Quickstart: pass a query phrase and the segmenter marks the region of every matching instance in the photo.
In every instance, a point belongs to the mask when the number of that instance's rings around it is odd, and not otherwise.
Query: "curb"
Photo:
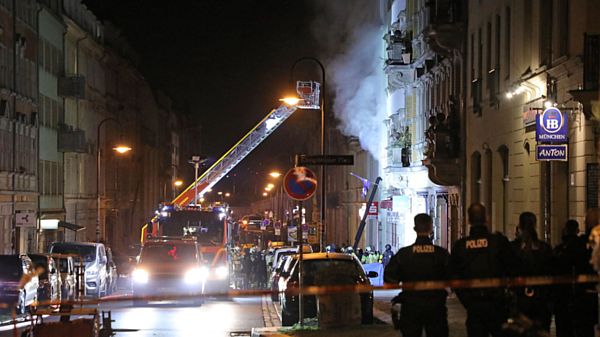
[[[373,309],[373,316],[377,319],[389,325],[393,325],[393,323],[390,312],[389,314],[379,309],[374,306]]]
[[[276,305],[272,301],[268,295],[263,295],[261,304],[263,316],[264,326],[268,328],[273,327],[281,328],[281,321],[279,312]]]

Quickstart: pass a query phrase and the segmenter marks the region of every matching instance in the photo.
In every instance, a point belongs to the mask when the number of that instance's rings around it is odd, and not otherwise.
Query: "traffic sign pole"
[[[298,283],[299,289],[299,299],[298,303],[299,311],[299,319],[301,329],[303,326],[304,313],[303,312],[303,292],[302,294],[303,286],[303,234],[302,213],[302,209],[303,205],[302,201],[299,201],[298,204],[299,213],[300,217],[299,218],[299,222],[297,225],[297,230],[300,234],[298,238],[299,246],[299,279]]]

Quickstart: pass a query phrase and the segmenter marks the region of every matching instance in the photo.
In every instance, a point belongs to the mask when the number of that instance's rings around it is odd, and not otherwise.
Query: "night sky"
[[[83,0],[99,18],[111,21],[120,27],[132,46],[141,56],[141,70],[155,88],[163,89],[181,107],[190,114],[191,119],[202,126],[202,155],[218,158],[268,112],[279,104],[278,99],[288,93],[290,69],[295,60],[303,56],[318,56],[319,52],[309,27],[316,14],[309,2],[289,0],[242,0],[238,1],[202,0],[149,1],[145,0]],[[274,167],[283,170],[291,166],[289,158],[296,152],[315,152],[307,147],[307,138],[319,138],[320,127],[318,112],[302,111],[296,113],[232,172],[231,177],[215,189],[231,190],[233,182],[229,180],[235,175],[237,193],[250,194],[257,184],[259,189],[266,180],[263,176]],[[306,64],[298,68],[298,77],[307,76],[318,80],[320,76],[314,65]],[[182,166],[186,159],[182,157]]]

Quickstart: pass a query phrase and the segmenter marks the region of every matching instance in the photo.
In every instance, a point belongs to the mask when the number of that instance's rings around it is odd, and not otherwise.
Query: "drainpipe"
[[[13,61],[13,85],[12,100],[13,104],[12,137],[12,170],[11,174],[12,188],[12,210],[11,233],[11,249],[12,253],[17,253],[17,244],[16,221],[16,191],[15,187],[16,183],[16,147],[16,100],[17,82],[16,78],[17,74],[17,46],[15,36],[16,38],[16,23],[17,19],[16,12],[16,0],[12,0],[13,18]]]
[[[64,212],[64,218],[67,222],[67,212],[65,202],[65,194],[66,188],[65,183],[66,179],[64,179],[66,171],[65,158],[65,152],[61,152],[63,168],[62,166],[62,174],[63,178],[62,180],[63,184],[62,193],[62,209]],[[65,43],[68,30],[66,25],[63,20],[63,34],[61,44],[62,42],[62,56],[63,56],[61,73],[60,76],[65,76],[66,60],[66,52],[65,54],[66,47],[66,43]],[[62,124],[65,125],[66,98],[62,96],[62,112],[61,110],[62,118]],[[64,10],[64,2],[61,0],[59,6],[60,15]],[[77,241],[77,231],[75,234],[75,241]],[[59,133],[61,127],[65,127],[59,125]]]
[[[36,57],[36,70],[37,90],[36,94],[38,105],[37,117],[35,123],[37,137],[36,135],[37,144],[36,151],[37,164],[35,169],[36,171],[37,188],[38,192],[37,197],[37,217],[35,233],[34,237],[35,247],[35,251],[40,253],[40,230],[39,226],[41,217],[41,182],[39,169],[40,151],[40,130],[39,126],[40,106],[40,78],[39,74],[40,70],[40,52],[38,47]],[[36,32],[38,36],[38,46],[39,46],[40,27],[39,23],[40,19],[40,14],[43,8],[39,3],[38,8],[36,12]]]

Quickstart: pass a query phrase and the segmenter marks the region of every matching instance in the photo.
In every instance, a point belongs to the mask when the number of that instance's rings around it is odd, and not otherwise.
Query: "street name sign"
[[[284,177],[283,182],[284,189],[290,198],[299,201],[307,200],[313,196],[317,187],[317,181],[315,173],[306,167],[298,166],[300,167],[295,167],[289,170]]]
[[[541,114],[536,117],[536,141],[544,143],[568,143],[568,121],[560,110],[551,106]]]
[[[298,165],[304,166],[305,165],[354,165],[354,155],[298,155]]]
[[[536,161],[568,161],[568,144],[538,144],[536,147]]]

